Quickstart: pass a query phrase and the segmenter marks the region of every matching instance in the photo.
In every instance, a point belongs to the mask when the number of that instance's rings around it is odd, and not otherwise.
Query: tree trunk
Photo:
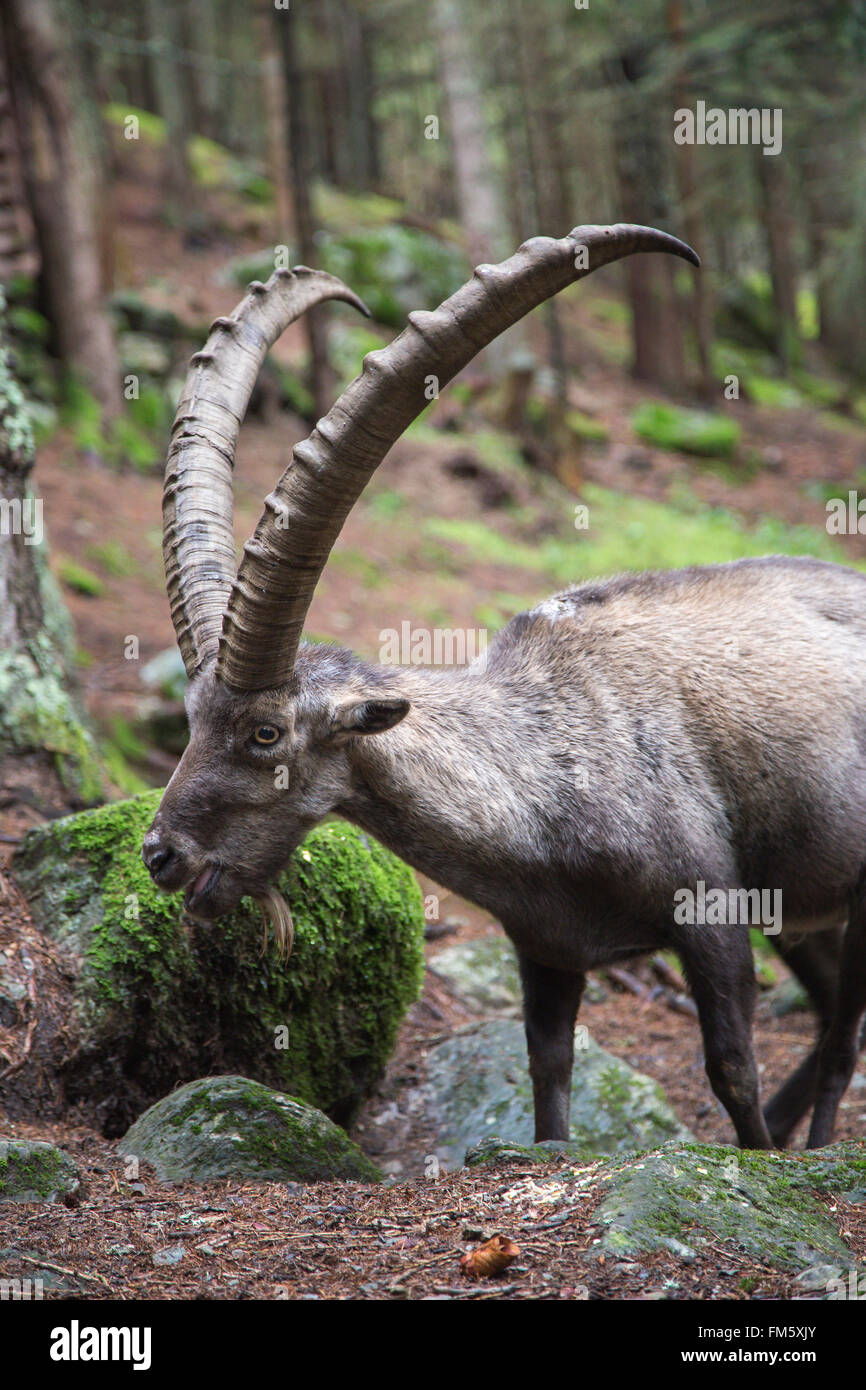
[[[272,0],[257,0],[255,18],[259,51],[263,69],[262,79],[266,136],[268,174],[274,187],[275,234],[277,242],[292,244],[296,235],[295,218],[289,174],[290,160],[286,121],[287,99],[284,73],[277,42],[277,36],[271,20],[274,10]]]
[[[99,403],[105,420],[118,415],[122,408],[119,365],[112,327],[105,311],[96,212],[100,198],[98,159],[94,157],[82,111],[84,97],[71,46],[67,43],[50,0],[8,0],[3,12],[4,34],[15,121],[28,200],[38,242],[45,298],[60,358],[71,373],[79,375]]]
[[[38,255],[36,250],[34,229],[25,197],[17,135],[14,124],[7,72],[1,45],[0,46],[0,284],[4,284],[17,275],[36,275],[38,268]]]
[[[274,11],[287,94],[287,120],[289,131],[292,187],[298,246],[301,262],[310,266],[315,266],[316,253],[312,212],[309,190],[307,132],[300,71],[297,58],[297,12],[291,9]],[[309,384],[319,417],[325,415],[331,404],[333,380],[328,360],[326,326],[321,306],[316,306],[304,316],[310,355],[310,371]]]
[[[489,153],[481,88],[472,54],[470,33],[467,28],[465,8],[456,0],[434,0],[432,14],[438,49],[442,83],[446,99],[460,221],[465,232],[467,252],[472,265],[500,260],[511,249],[507,245],[507,222]],[[513,367],[520,372],[525,372],[530,354],[523,325],[517,325],[484,350],[481,358],[495,377],[501,377]]]
[[[188,142],[191,133],[189,83],[188,73],[178,62],[177,56],[183,42],[182,15],[176,0],[147,0],[149,36],[154,48],[151,59],[152,77],[158,113],[165,122],[164,172],[169,215],[183,231],[190,231],[197,220],[192,178],[188,154]]]
[[[96,753],[71,690],[69,670],[73,642],[70,621],[45,563],[43,500],[32,493],[31,478],[34,455],[29,420],[23,396],[10,370],[7,349],[0,333],[0,781],[5,796],[12,803],[42,796],[56,801],[59,789],[61,803],[74,806],[101,799],[102,781]],[[16,796],[14,790],[24,781],[27,795]]]
[[[712,370],[712,306],[707,271],[691,276],[688,306],[699,372],[699,387],[702,397],[708,401],[715,395],[715,386]],[[683,231],[686,241],[700,253],[705,243],[704,217],[695,170],[695,150],[693,145],[684,144],[675,147],[674,164],[683,221]],[[691,91],[685,65],[686,58],[682,8],[682,0],[669,0],[667,11],[668,28],[677,56],[677,63],[672,95],[674,110],[690,106]]]
[[[614,132],[616,171],[622,220],[664,227],[670,220],[665,185],[666,171],[658,134],[658,125],[649,99],[641,86],[644,64],[643,54],[634,52],[622,54],[618,60],[620,95]],[[671,258],[649,256],[629,259],[625,267],[627,291],[632,311],[633,354],[632,371],[635,377],[666,389],[681,389],[684,375],[681,329]]]
[[[793,243],[794,229],[786,169],[781,162],[782,156],[766,157],[759,148],[754,155],[762,195],[770,270],[777,321],[776,349],[784,374],[800,362],[802,356],[797,317],[797,279]]]

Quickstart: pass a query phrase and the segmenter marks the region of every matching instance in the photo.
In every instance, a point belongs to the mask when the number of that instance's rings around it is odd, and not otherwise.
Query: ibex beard
[[[426,383],[451,379],[482,346],[544,299],[599,265],[636,251],[669,251],[697,263],[689,248],[658,231],[623,225],[578,228],[562,241],[537,237],[501,266],[485,266],[438,311],[416,315],[392,345],[367,357],[361,374],[293,455],[234,574],[232,463],[240,423],[264,352],[297,313],[326,297],[359,302],[339,281],[300,268],[255,285],[231,318],[217,320],[204,352],[197,354],[180,403],[166,469],[163,543],[172,615],[188,674],[190,741],[146,838],[143,856],[158,885],[185,890],[189,911],[212,922],[249,893],[261,901],[285,944],[291,920],[272,884],[307,831],[332,812],[355,822],[430,877],[480,904],[499,920],[517,948],[538,1139],[567,1139],[575,1022],[587,971],[664,947],[678,952],[696,1000],[709,1079],[745,1147],[784,1145],[811,1108],[810,1147],[829,1142],[838,1105],[856,1066],[866,993],[866,577],[840,566],[779,557],[583,584],[513,619],[479,660],[462,669],[375,667],[341,648],[300,643],[313,591],[347,513],[390,446],[427,404]],[[700,882],[715,890],[780,891],[785,920],[772,942],[809,991],[820,1021],[818,1043],[763,1109],[751,1038],[755,983],[748,924],[677,921],[676,895]]]

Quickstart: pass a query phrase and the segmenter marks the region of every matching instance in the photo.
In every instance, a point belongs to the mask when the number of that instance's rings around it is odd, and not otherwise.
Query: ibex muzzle
[[[144,858],[160,887],[185,890],[190,911],[208,920],[221,916],[246,893],[259,897],[285,943],[291,922],[272,882],[308,830],[332,811],[359,824],[421,871],[495,913],[519,952],[538,1139],[566,1139],[574,1025],[587,970],[666,946],[681,957],[699,1010],[709,1077],[746,1147],[784,1144],[813,1104],[810,1145],[825,1144],[856,1062],[866,995],[866,578],[841,566],[779,558],[614,579],[571,589],[513,620],[474,664],[446,670],[371,666],[338,647],[301,645],[301,632],[313,591],[346,516],[385,453],[426,404],[430,377],[443,386],[487,343],[547,297],[599,266],[637,251],[670,251],[698,264],[691,249],[657,230],[622,225],[579,227],[564,240],[535,239],[500,266],[485,266],[439,310],[411,315],[408,328],[388,347],[367,357],[361,374],[292,457],[234,574],[232,467],[239,428],[263,355],[288,322],[313,303],[336,297],[364,307],[338,280],[301,268],[256,285],[231,318],[219,320],[188,376],[172,437],[164,497],[165,557],[172,614],[188,674],[190,741],[145,841]],[[820,1017],[820,1042],[762,1113],[751,1039],[754,979],[746,904],[782,902],[771,940],[809,989]]]

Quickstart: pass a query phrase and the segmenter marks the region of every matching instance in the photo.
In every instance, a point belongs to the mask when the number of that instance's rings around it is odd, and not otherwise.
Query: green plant
[[[741,432],[736,422],[722,415],[705,411],[685,410],[655,402],[645,402],[632,414],[631,425],[638,437],[655,446],[707,457],[732,457],[737,447]]]

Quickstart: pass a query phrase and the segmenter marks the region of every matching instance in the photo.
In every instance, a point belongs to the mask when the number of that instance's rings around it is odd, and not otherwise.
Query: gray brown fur
[[[190,741],[146,840],[145,856],[157,881],[168,890],[187,886],[210,864],[221,874],[190,906],[201,917],[217,919],[246,892],[262,893],[311,827],[332,812],[359,824],[417,868],[498,916],[520,954],[538,1138],[566,1138],[573,1030],[585,971],[662,946],[679,952],[698,1004],[710,1080],[746,1146],[784,1144],[816,1098],[809,1143],[825,1144],[854,1066],[866,995],[866,577],[837,565],[778,557],[663,573],[628,575],[579,586],[514,619],[471,667],[429,669],[370,666],[339,647],[301,646],[290,685],[275,691],[233,694],[206,667],[189,691]],[[762,1115],[750,1034],[755,982],[746,927],[680,926],[673,920],[674,893],[701,880],[712,886],[782,889],[785,928],[774,942],[811,989],[821,1020],[821,1043]],[[283,731],[273,750],[249,743],[255,726],[272,723]],[[288,767],[288,789],[276,787],[276,767]]]

